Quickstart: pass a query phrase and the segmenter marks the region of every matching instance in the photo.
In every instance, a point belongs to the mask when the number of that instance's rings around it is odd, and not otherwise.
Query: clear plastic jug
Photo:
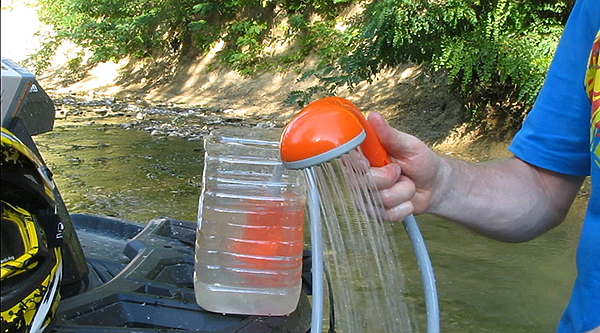
[[[199,205],[195,260],[194,288],[197,302],[203,309],[221,313],[259,315],[287,315],[295,310],[300,295],[303,245],[303,232],[305,201],[305,186],[300,172],[285,169],[279,159],[278,141],[281,131],[276,129],[258,129],[247,130],[236,128],[213,131],[205,140],[205,155],[202,192]]]

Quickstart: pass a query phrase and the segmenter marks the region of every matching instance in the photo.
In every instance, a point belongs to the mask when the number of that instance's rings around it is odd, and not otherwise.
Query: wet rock
[[[105,104],[101,101],[97,100],[86,100],[88,101],[83,101],[78,103],[83,106],[92,107],[102,106]]]
[[[83,159],[82,159],[78,157],[70,157],[72,158],[67,158],[67,161],[71,163],[72,164],[79,164],[83,163]]]
[[[79,115],[83,114],[82,113],[82,111],[75,109],[71,109],[73,110],[68,110],[66,113],[66,115],[74,116]]]
[[[150,104],[146,101],[142,99],[139,99],[135,101],[136,104],[141,106],[148,107]]]
[[[278,125],[271,117],[254,117],[247,115],[244,111],[231,108],[222,110],[218,108],[187,105],[179,103],[174,103],[166,101],[154,104],[145,101],[139,97],[124,97],[119,101],[115,98],[103,96],[95,99],[91,96],[78,97],[73,95],[55,98],[57,109],[57,119],[64,119],[77,120],[77,118],[84,118],[78,121],[95,120],[100,121],[107,118],[117,118],[110,122],[125,129],[132,129],[143,130],[156,137],[176,137],[193,141],[202,141],[204,136],[218,126],[226,125],[231,126],[254,126],[258,128],[271,128]],[[119,124],[119,117],[123,117],[123,123]],[[125,121],[130,118],[134,121]],[[64,115],[59,118],[58,115]]]
[[[62,104],[70,105],[74,105],[78,103],[77,102],[75,98],[71,97],[64,97],[62,100]]]
[[[257,123],[254,127],[255,128],[262,128],[260,129],[272,128],[276,127],[276,125],[273,121],[269,120],[270,121],[261,122]]]
[[[221,124],[223,121],[220,116],[214,115],[210,115],[212,116],[203,116],[204,120],[203,118],[205,124],[210,125]]]
[[[99,108],[97,109],[93,109],[93,112],[97,114],[102,116],[107,114],[110,110],[110,109],[103,108]]]
[[[125,110],[133,112],[141,112],[143,109],[140,107],[136,105],[132,104],[127,104],[127,107],[126,105]]]
[[[121,111],[125,109],[127,105],[123,103],[113,103],[109,105],[112,110],[116,112],[119,111]]]
[[[111,106],[116,103],[116,99],[114,98],[106,98],[102,100],[103,103],[108,106]]]
[[[226,117],[228,118],[223,118],[223,121],[227,123],[240,123],[244,121],[246,119],[242,118],[232,117]]]

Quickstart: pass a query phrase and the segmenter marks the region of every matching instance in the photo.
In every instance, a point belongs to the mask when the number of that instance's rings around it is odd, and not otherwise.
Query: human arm
[[[398,221],[413,213],[418,214],[427,212],[447,218],[489,237],[505,241],[514,242],[529,240],[558,225],[563,221],[585,177],[565,175],[536,167],[515,157],[483,163],[474,163],[438,156],[421,141],[414,137],[396,130],[389,126],[380,115],[373,113],[367,118],[377,133],[382,144],[389,154],[393,163],[381,168],[372,168],[371,172],[379,189],[385,209],[384,216],[388,221]]]

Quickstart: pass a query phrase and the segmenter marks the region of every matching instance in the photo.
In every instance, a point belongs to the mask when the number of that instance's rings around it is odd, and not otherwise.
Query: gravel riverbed
[[[70,124],[89,125],[97,123],[104,124],[110,124],[128,129],[143,130],[156,137],[177,137],[191,141],[199,141],[214,128],[222,126],[230,126],[264,128],[283,127],[285,123],[273,115],[267,114],[258,115],[254,114],[248,114],[240,110],[180,104],[168,102],[154,103],[135,98],[119,100],[113,97],[103,98],[86,98],[71,96],[52,96],[56,109],[56,124]]]

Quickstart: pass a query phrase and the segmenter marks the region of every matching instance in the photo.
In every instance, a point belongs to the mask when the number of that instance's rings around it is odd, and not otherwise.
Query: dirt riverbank
[[[77,118],[81,121],[118,122],[123,126],[146,130],[152,135],[176,135],[189,140],[199,140],[214,124],[235,124],[239,126],[282,127],[302,108],[284,103],[287,94],[293,90],[306,89],[317,82],[311,80],[298,83],[297,71],[262,73],[252,77],[244,77],[235,72],[224,69],[211,69],[201,60],[173,68],[170,75],[157,77],[141,75],[153,72],[142,68],[134,69],[118,64],[105,64],[94,69],[79,81],[67,85],[61,84],[56,73],[40,78],[40,82],[58,102],[57,117],[59,122]],[[438,154],[473,161],[481,161],[512,156],[507,150],[512,135],[499,135],[488,127],[487,133],[469,128],[464,120],[465,111],[461,103],[448,90],[443,76],[425,72],[418,66],[406,65],[384,73],[370,84],[362,84],[351,90],[340,90],[337,95],[349,99],[365,112],[379,112],[396,128],[416,136],[429,144]],[[588,177],[578,196],[584,199],[589,196],[590,184]]]
[[[221,68],[214,68],[203,58],[171,69],[168,75],[164,75],[165,70],[153,71],[151,64],[139,65],[135,68],[129,67],[124,63],[116,64],[103,64],[92,70],[80,80],[66,84],[59,71],[40,77],[40,82],[54,98],[74,97],[80,100],[100,100],[109,98],[116,102],[133,101],[150,105],[175,105],[185,108],[201,107],[230,112],[239,118],[258,118],[282,126],[302,108],[296,105],[285,104],[284,100],[291,91],[307,88],[315,84],[316,80],[298,81],[298,70],[262,73],[249,77]],[[508,156],[506,138],[499,140],[496,136],[490,137],[476,131],[467,131],[463,118],[465,112],[462,105],[448,90],[443,76],[425,72],[418,66],[406,65],[385,72],[370,84],[363,83],[351,90],[339,90],[337,95],[349,99],[365,112],[379,112],[395,127],[419,137],[440,153],[475,160],[484,160],[493,157]],[[302,66],[308,68],[314,65],[309,62]],[[162,75],[153,75],[154,71]]]

